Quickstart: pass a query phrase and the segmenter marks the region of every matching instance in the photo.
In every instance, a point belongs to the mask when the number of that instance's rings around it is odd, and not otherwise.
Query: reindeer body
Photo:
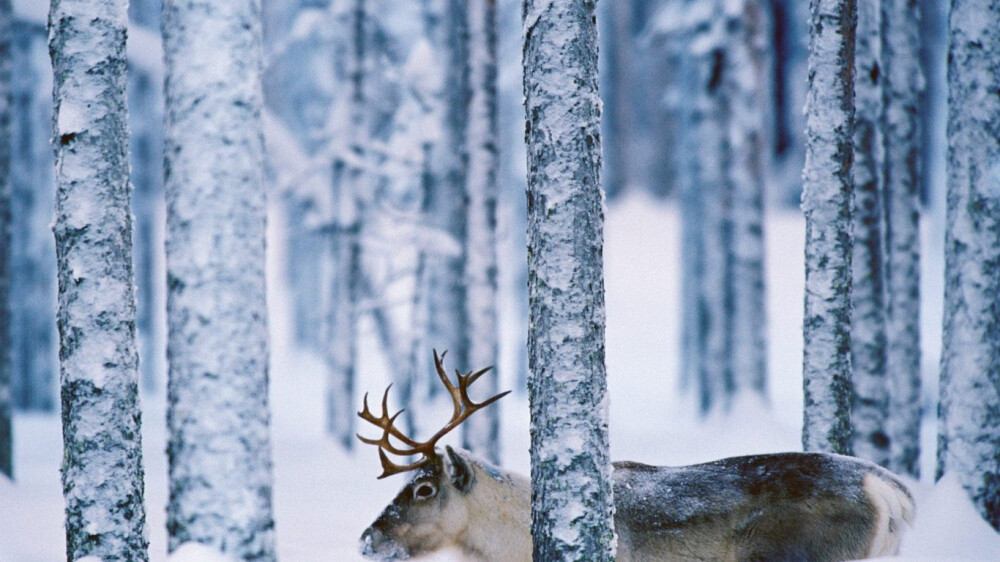
[[[914,502],[903,484],[891,473],[872,463],[851,457],[817,453],[783,453],[737,457],[685,467],[660,467],[631,462],[614,463],[615,526],[618,537],[617,559],[621,562],[693,561],[830,562],[897,554],[904,526],[913,522]],[[392,425],[399,414],[389,415],[386,389],[378,417],[369,408],[366,394],[359,416],[382,430],[380,438],[358,438],[378,447],[384,476],[411,471],[411,479],[361,537],[363,555],[382,560],[399,560],[457,546],[470,559],[491,562],[527,562],[532,560],[530,483],[526,478],[499,469],[465,451],[436,448],[435,443],[476,411],[501,398],[505,392],[478,404],[469,398],[468,387],[489,369],[457,375],[456,383],[452,383],[435,351],[435,369],[453,401],[453,418],[427,441],[416,441]],[[386,453],[403,457],[419,454],[422,458],[404,466],[391,461]]]
[[[617,559],[621,562],[686,561],[837,561],[896,554],[905,524],[912,522],[914,506],[906,488],[889,472],[873,464],[850,457],[813,453],[785,453],[730,458],[687,467],[659,467],[630,462],[617,462],[613,473],[618,541]],[[470,559],[494,562],[531,561],[530,483],[522,476],[499,470],[469,453],[448,448],[436,460],[421,468],[362,537],[362,552],[369,557],[385,560],[403,559],[455,546]]]

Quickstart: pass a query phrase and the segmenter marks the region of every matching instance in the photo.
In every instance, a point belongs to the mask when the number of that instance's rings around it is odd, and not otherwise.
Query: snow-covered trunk
[[[52,82],[45,27],[26,20],[14,20],[14,48],[11,54],[13,94],[11,164],[11,281],[11,325],[17,328],[11,332],[12,382],[15,409],[51,411],[55,408],[57,362],[55,321],[56,294],[54,241],[50,233],[53,210],[53,153],[51,145]]]
[[[514,393],[527,396],[527,341],[528,318],[526,240],[526,180],[523,117],[522,67],[520,54],[521,0],[499,0],[497,4],[498,48],[498,155],[500,172],[498,178],[498,265],[501,333],[500,352],[508,367],[503,377],[512,384]]]
[[[362,171],[339,170],[333,173],[334,204],[337,213],[331,247],[331,261],[333,265],[329,280],[329,307],[326,340],[323,350],[327,371],[326,400],[326,431],[346,449],[352,449],[354,442],[354,388],[356,375],[357,321],[361,259],[359,211],[354,192]],[[362,134],[359,129],[355,129],[358,135]],[[339,162],[334,167],[342,166]]]
[[[104,559],[148,560],[145,523],[144,484],[141,443],[135,297],[132,264],[132,221],[130,198],[126,96],[126,0],[53,0],[50,9],[50,50],[55,80],[53,134],[55,148],[56,208],[55,234],[59,292],[58,317],[63,438],[62,476],[68,561],[92,555]]]
[[[369,140],[365,89],[368,78],[368,0],[352,0],[350,5],[347,79],[349,83],[348,114],[351,136],[347,146],[349,151],[334,163],[332,193],[335,221],[332,248],[327,340],[323,348],[327,366],[326,423],[327,431],[347,449],[353,448],[355,411],[354,398],[357,358],[358,305],[362,280],[361,241],[363,208],[361,202],[362,191],[366,189]]]
[[[13,477],[12,415],[13,411],[11,379],[11,303],[10,299],[11,217],[10,209],[11,197],[10,153],[11,133],[10,125],[12,104],[11,87],[11,46],[13,30],[12,7],[10,0],[0,0],[0,238],[3,242],[0,246],[0,473]]]
[[[850,343],[854,393],[851,406],[852,448],[855,455],[885,466],[889,455],[889,444],[886,425],[888,413],[888,398],[886,376],[886,360],[883,210],[882,82],[881,53],[881,0],[857,0],[858,18],[856,36],[855,67],[854,170],[853,243],[851,293],[852,307]]]
[[[163,119],[161,78],[139,68],[130,68],[128,85],[130,114],[132,182],[134,186],[133,208],[135,213],[134,262],[137,291],[137,325],[139,341],[141,379],[145,390],[159,389],[162,379],[164,337],[162,326],[163,273],[161,269],[163,243],[161,230],[157,226],[161,220],[163,163],[162,128]]]
[[[681,215],[681,243],[682,251],[681,276],[682,316],[679,369],[679,387],[684,392],[695,392],[703,353],[703,325],[698,296],[702,282],[704,266],[702,256],[703,239],[701,190],[697,178],[698,164],[696,142],[687,142],[676,145],[676,159],[679,178],[677,182]],[[690,92],[695,91],[698,83],[694,70],[696,66],[688,45],[695,33],[684,20],[689,0],[669,0],[663,10],[669,10],[674,27],[665,39],[665,54],[676,61],[677,80],[670,84],[665,97],[680,130],[679,136],[685,136],[697,130],[700,116],[690,99]]]
[[[440,351],[447,350],[450,364],[461,370],[471,369],[468,359],[469,337],[467,323],[465,276],[467,217],[466,181],[468,160],[467,145],[469,74],[468,35],[468,2],[464,0],[446,0],[441,22],[441,47],[445,55],[443,115],[444,123],[443,139],[437,151],[438,173],[430,194],[430,224],[451,236],[450,251],[440,249],[428,259],[429,275],[433,281],[428,286],[428,344]],[[431,395],[441,392],[441,385],[433,375],[429,380]]]
[[[731,242],[728,246],[732,297],[731,320],[731,367],[734,389],[737,394],[755,394],[761,401],[767,398],[767,323],[764,267],[764,186],[768,157],[768,114],[764,109],[770,96],[770,59],[766,49],[771,30],[770,11],[763,0],[743,0],[726,4],[729,41],[725,86],[729,109],[728,129],[729,161],[728,179],[731,186]]]
[[[170,497],[166,512],[170,551],[187,542],[201,542],[242,560],[271,560],[275,559],[268,393],[269,350],[265,282],[265,193],[263,165],[260,4],[255,0],[217,0],[212,3],[166,0],[162,20],[166,69],[165,187],[167,200],[168,356],[168,445]]]
[[[523,53],[528,170],[529,340],[529,390],[531,425],[532,530],[535,560],[572,560],[605,561],[614,559],[613,505],[608,448],[608,406],[606,388],[603,259],[603,205],[600,181],[600,108],[595,7],[593,0],[575,0],[555,3],[538,0],[525,0],[523,7],[524,44]]]
[[[465,370],[478,369],[497,364],[498,358],[496,227],[498,158],[496,16],[495,0],[468,0],[470,87],[468,125],[467,214],[466,265],[465,269],[468,353]],[[463,423],[463,446],[499,465],[500,458],[500,409],[496,405]],[[478,392],[485,398],[499,393],[499,377],[493,373],[482,382]]]
[[[889,415],[887,425],[890,447],[887,467],[897,473],[919,478],[921,403],[920,296],[920,133],[919,108],[923,82],[920,66],[919,6],[917,0],[882,0],[882,42],[883,110],[885,247],[886,331],[886,377],[889,394]]]
[[[807,60],[808,56],[809,18],[810,4],[804,0],[770,0],[775,18],[774,32],[775,78],[775,129],[774,148],[776,157],[774,163],[774,175],[780,191],[776,199],[785,205],[792,205],[800,198],[802,186],[801,172],[804,166],[806,121],[802,110],[807,96],[808,72]]]
[[[850,410],[853,391],[851,381],[851,280],[852,225],[854,89],[853,85],[856,8],[854,0],[811,0],[809,75],[809,88],[806,107],[807,143],[802,205],[806,220],[805,262],[804,345],[803,371],[804,383],[804,409],[803,446],[806,451],[849,453],[851,442]]]
[[[1000,86],[1000,4],[984,0],[953,0],[951,6],[949,59],[948,194],[946,252],[944,336],[941,365],[941,400],[939,414],[938,477],[950,472],[958,478],[982,515],[994,528],[1000,530],[1000,466],[996,459],[1000,448],[1000,416],[996,415],[1000,397],[1000,254]]]
[[[631,91],[633,84],[631,76],[632,54],[632,13],[635,7],[632,1],[603,2],[598,9],[602,19],[600,32],[602,53],[602,99],[604,103],[602,137],[604,150],[602,182],[609,199],[622,194],[632,181],[632,156],[629,152],[630,140],[636,134],[632,114],[635,93]]]
[[[696,31],[691,41],[692,57],[697,80],[694,104],[695,120],[691,135],[696,148],[693,181],[701,205],[701,277],[697,295],[700,335],[697,378],[697,388],[700,408],[703,414],[716,407],[728,408],[733,388],[732,353],[732,316],[733,304],[732,263],[729,249],[732,241],[732,186],[730,182],[731,156],[728,136],[730,109],[724,86],[727,69],[727,37],[721,2],[712,0],[712,9],[697,10],[705,18],[690,22]]]

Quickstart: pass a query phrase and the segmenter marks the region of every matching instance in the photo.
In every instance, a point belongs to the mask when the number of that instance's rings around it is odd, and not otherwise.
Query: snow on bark
[[[855,72],[853,250],[852,263],[851,299],[853,308],[850,327],[853,398],[851,406],[852,446],[854,454],[882,465],[888,464],[889,444],[886,426],[889,402],[886,377],[885,288],[883,187],[882,106],[881,29],[881,0],[857,0],[858,19],[856,35]]]
[[[771,29],[770,10],[760,0],[738,0],[725,3],[729,41],[725,86],[729,109],[728,135],[731,194],[731,233],[730,256],[732,304],[731,313],[731,368],[735,393],[752,392],[765,401],[767,394],[767,323],[764,269],[764,186],[768,150],[767,114],[761,109],[768,106],[771,63],[766,48]]]
[[[67,554],[69,560],[90,556],[112,559],[147,560],[138,378],[138,358],[136,352],[136,316],[133,272],[126,97],[126,0],[52,0],[49,43],[55,80],[53,121],[56,164],[56,219],[54,229],[57,256],[59,295],[58,317],[63,437],[62,483],[65,501]]]
[[[938,478],[947,473],[955,474],[981,513],[994,528],[1000,530],[1000,414],[1000,276],[996,275],[1000,267],[1000,5],[991,0],[953,0],[950,20],[947,233],[945,251],[945,306],[939,419]]]
[[[54,205],[53,172],[53,153],[51,144],[52,94],[52,76],[43,17],[41,23],[14,19],[14,40],[11,53],[13,106],[11,128],[11,259],[11,325],[18,328],[11,333],[12,390],[15,408],[48,412],[55,408],[57,361],[55,317],[56,302],[55,257],[54,241],[50,233]],[[47,6],[47,2],[39,2],[38,6]]]
[[[10,155],[12,98],[11,93],[11,46],[13,31],[11,0],[0,0],[0,240],[5,241],[0,246],[0,473],[13,477],[12,389],[11,384],[12,367],[10,347],[11,339],[10,261],[11,257],[11,215],[10,211],[11,195]]]
[[[699,12],[702,17],[690,23],[696,28],[691,47],[697,74],[698,86],[694,108],[696,124],[693,134],[697,148],[694,181],[699,193],[702,209],[702,277],[697,299],[703,340],[698,376],[699,402],[703,413],[719,404],[727,406],[733,389],[731,355],[732,338],[731,325],[732,302],[731,263],[728,249],[732,238],[731,226],[732,187],[727,176],[731,163],[727,133],[730,110],[723,86],[727,63],[725,24],[719,1],[705,3],[712,6]]]
[[[531,420],[532,529],[535,560],[612,560],[614,555],[613,505],[608,448],[608,411],[604,355],[603,206],[600,182],[600,100],[598,95],[597,38],[594,1],[553,2],[525,0],[523,7],[524,44],[523,52],[528,170],[528,224],[530,324],[528,345],[530,370],[529,389]]]
[[[883,110],[885,247],[886,335],[886,376],[889,394],[888,430],[890,449],[887,467],[897,473],[919,478],[921,402],[920,297],[920,242],[919,238],[921,151],[920,101],[923,85],[920,63],[920,14],[917,0],[882,0],[882,70],[884,99]]]
[[[498,357],[496,227],[498,158],[496,6],[493,0],[469,0],[468,5],[470,82],[470,94],[467,137],[469,158],[466,183],[467,213],[466,265],[465,270],[468,352],[467,371],[497,364]],[[500,406],[495,406],[463,423],[463,446],[496,464],[500,463]],[[499,377],[494,373],[481,383],[480,396],[489,397],[499,393]]]
[[[368,82],[369,36],[367,29],[369,11],[368,0],[353,0],[349,5],[348,26],[350,33],[346,48],[348,54],[345,78],[348,82],[347,117],[350,123],[351,136],[346,149],[348,153],[340,155],[333,165],[331,194],[335,217],[332,244],[329,305],[324,357],[327,365],[326,412],[326,430],[347,450],[354,446],[355,403],[354,398],[357,358],[358,303],[360,298],[362,256],[361,235],[363,210],[362,197],[367,188],[367,170],[369,142],[365,86]]]
[[[436,179],[431,186],[429,206],[431,210],[428,223],[446,233],[464,250],[454,253],[438,253],[428,256],[429,293],[427,302],[428,326],[428,344],[439,350],[447,350],[452,364],[460,367],[468,365],[468,337],[465,282],[465,241],[467,234],[467,204],[465,188],[469,155],[467,145],[469,74],[468,32],[468,2],[464,0],[444,0],[444,5],[436,15],[440,20],[438,41],[444,56],[443,118],[443,139],[436,152]],[[432,396],[440,392],[440,384],[434,375],[428,379]]]
[[[854,94],[853,80],[856,7],[854,0],[810,0],[809,88],[806,108],[807,146],[803,180],[802,208],[806,217],[804,336],[803,376],[804,380],[804,407],[803,446],[806,451],[849,453],[851,436],[850,417],[851,397],[851,311],[852,189]]]
[[[262,126],[260,3],[255,0],[167,0],[162,14],[166,71],[166,139],[165,184],[167,199],[168,351],[168,445],[170,496],[167,512],[170,551],[187,542],[202,542],[243,560],[271,560],[275,558],[268,395],[268,343],[265,280],[265,203]]]

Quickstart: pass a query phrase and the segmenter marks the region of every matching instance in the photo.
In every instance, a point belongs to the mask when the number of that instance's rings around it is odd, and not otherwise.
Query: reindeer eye
[[[430,498],[435,495],[437,490],[433,484],[424,482],[426,483],[421,483],[416,486],[413,492],[415,499],[421,500],[425,500]]]

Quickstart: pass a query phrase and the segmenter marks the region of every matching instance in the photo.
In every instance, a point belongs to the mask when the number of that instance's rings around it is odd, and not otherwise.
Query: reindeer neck
[[[476,475],[475,489],[476,501],[471,502],[469,510],[469,525],[464,538],[464,547],[468,553],[489,562],[507,562],[530,561],[532,553],[530,530],[530,482],[522,476],[475,463],[474,468]]]

